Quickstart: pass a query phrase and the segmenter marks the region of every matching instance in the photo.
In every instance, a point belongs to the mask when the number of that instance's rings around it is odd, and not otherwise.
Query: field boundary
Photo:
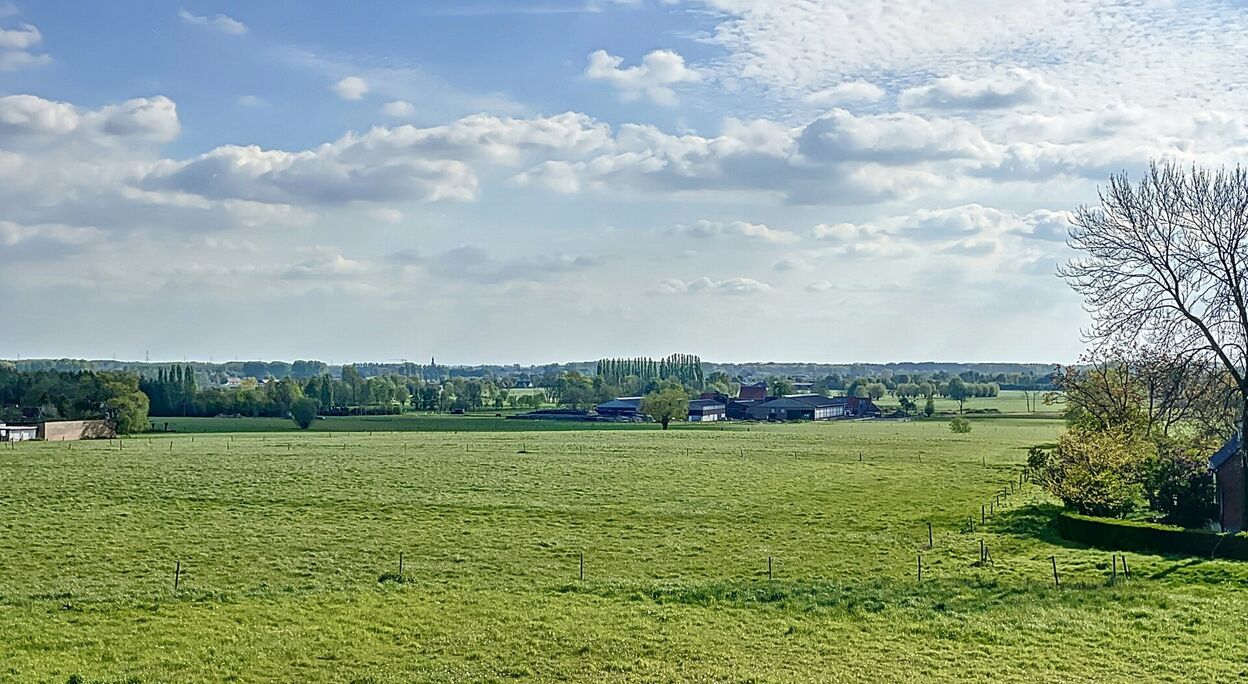
[[[1248,534],[1221,534],[1211,531],[1186,529],[1159,524],[1092,517],[1069,512],[1061,512],[1054,521],[1058,534],[1064,539],[1097,547],[1142,552],[1153,552],[1238,560],[1248,560]]]

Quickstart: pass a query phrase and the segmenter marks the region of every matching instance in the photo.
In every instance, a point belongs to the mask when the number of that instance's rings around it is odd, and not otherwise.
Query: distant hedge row
[[[1176,527],[1130,521],[1099,518],[1064,512],[1057,517],[1056,525],[1059,535],[1068,540],[1110,549],[1177,554],[1243,560],[1248,560],[1248,534],[1225,535],[1210,531],[1184,529]]]

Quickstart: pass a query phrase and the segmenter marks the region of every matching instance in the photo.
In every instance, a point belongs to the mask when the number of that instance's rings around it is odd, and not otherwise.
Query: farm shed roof
[[[1210,459],[1210,467],[1215,470],[1219,468],[1227,462],[1240,449],[1240,434],[1237,433],[1234,437],[1227,441],[1225,445],[1214,454]]]

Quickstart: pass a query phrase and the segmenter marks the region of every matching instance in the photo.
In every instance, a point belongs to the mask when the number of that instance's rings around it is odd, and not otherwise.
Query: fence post
[[[770,555],[768,558],[768,572],[769,580],[774,580],[772,558]]]
[[[400,581],[403,576],[404,554],[401,550],[399,554],[398,574]]]
[[[921,554],[918,554],[917,559],[917,572],[918,582],[922,583],[922,573],[923,569],[922,562],[922,558]]]
[[[180,560],[175,561],[175,570],[174,589],[175,593],[178,590],[180,581]]]
[[[932,524],[929,520],[927,523],[927,527],[929,539],[929,549],[934,547],[934,541]]]
[[[579,579],[583,581],[584,579],[584,553],[581,551],[579,559]]]
[[[1116,585],[1117,577],[1117,554],[1113,554],[1112,559],[1111,587],[1112,586]]]
[[[1052,569],[1054,582],[1056,588],[1060,588],[1057,566],[1055,556],[1051,556]]]
[[[981,504],[981,525],[986,524],[986,506]]]

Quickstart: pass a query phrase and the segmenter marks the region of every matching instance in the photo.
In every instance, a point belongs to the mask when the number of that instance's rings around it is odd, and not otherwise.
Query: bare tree
[[[1198,167],[1184,169],[1172,163],[1152,164],[1148,172],[1134,187],[1125,173],[1111,177],[1109,186],[1100,192],[1100,207],[1080,207],[1073,216],[1067,244],[1082,253],[1058,271],[1083,298],[1094,323],[1087,335],[1101,347],[1138,343],[1185,362],[1220,366],[1229,377],[1242,432],[1248,429],[1248,269],[1248,171],[1240,167],[1212,171]]]

